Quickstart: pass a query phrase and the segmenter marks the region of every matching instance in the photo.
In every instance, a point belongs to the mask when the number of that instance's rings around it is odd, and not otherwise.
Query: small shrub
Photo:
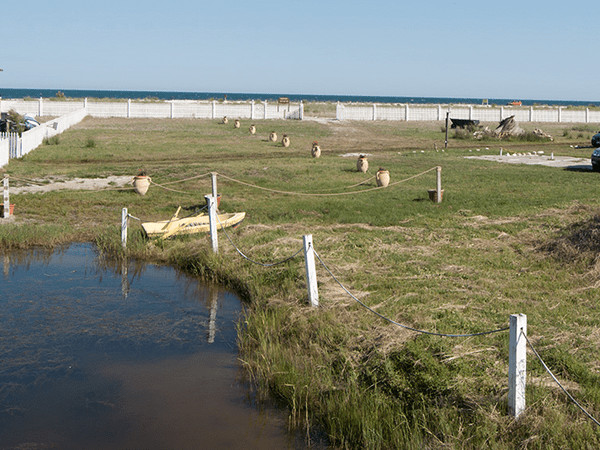
[[[55,135],[55,136],[48,138],[44,138],[42,142],[43,145],[59,145],[60,141],[60,139],[59,135]]]
[[[94,148],[96,147],[96,143],[95,139],[91,138],[88,138],[85,144],[85,147],[88,148]]]
[[[568,138],[572,137],[571,136],[570,130],[566,129],[563,132],[563,137]]]
[[[461,128],[457,128],[454,133],[454,139],[458,139],[462,140],[471,139],[473,138],[473,134],[470,130]]]

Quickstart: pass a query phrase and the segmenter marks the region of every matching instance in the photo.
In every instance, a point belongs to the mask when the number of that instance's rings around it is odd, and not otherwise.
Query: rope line
[[[316,256],[325,269],[344,291],[358,303],[366,309],[381,318],[393,324],[408,330],[424,334],[445,337],[469,337],[485,335],[501,332],[509,330],[510,327],[507,327],[489,331],[466,334],[451,334],[432,332],[411,327],[397,322],[379,313],[368,306],[352,294],[335,276],[321,258],[313,247],[313,251]]]
[[[204,174],[195,176],[189,178],[163,183],[162,186],[179,183],[196,179],[204,177],[208,175],[211,175],[211,172],[209,172]]]
[[[218,217],[218,215],[215,215],[222,229],[229,241],[238,253],[245,259],[255,264],[265,267],[271,267],[285,263],[291,260],[303,251],[303,247],[296,252],[292,255],[279,261],[271,263],[262,263],[254,260],[245,255],[235,244],[223,226]]]
[[[139,221],[141,222],[141,219],[138,218],[130,214],[128,214],[128,217]]]
[[[242,181],[229,177],[219,172],[220,176],[230,181],[250,187],[267,191],[277,193],[288,195],[311,196],[317,196],[321,197],[349,195],[367,192],[387,188],[383,186],[380,186],[362,190],[346,192],[330,193],[311,193],[299,192],[285,191],[267,188]],[[387,187],[393,186],[405,182],[423,175],[437,169],[437,167],[435,167],[405,179],[390,183]],[[360,184],[365,183],[363,182],[359,183]]]
[[[596,425],[600,426],[600,422],[593,417],[586,409],[577,402],[574,398],[562,385],[556,377],[548,367],[533,346],[528,337],[522,330],[521,333],[525,338],[531,349],[540,362],[544,368],[562,390],[576,406],[580,408]]]
[[[192,195],[196,193],[177,190],[170,188],[164,186],[153,181],[150,181],[150,183],[166,190],[174,192],[188,195]]]

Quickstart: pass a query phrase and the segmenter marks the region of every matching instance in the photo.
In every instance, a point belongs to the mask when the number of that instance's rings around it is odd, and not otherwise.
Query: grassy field
[[[14,179],[10,185],[24,184],[18,178],[49,182],[58,179],[131,175],[145,169],[155,182],[172,190],[153,186],[143,198],[130,190],[70,191],[12,195],[17,220],[0,225],[0,249],[91,240],[118,257],[126,256],[120,247],[120,211],[124,207],[143,220],[165,219],[180,206],[204,205],[204,194],[210,193],[210,177],[192,178],[213,171],[234,179],[274,190],[309,193],[366,192],[335,196],[298,196],[257,189],[219,177],[222,212],[247,211],[245,224],[229,234],[237,246],[252,259],[264,262],[280,260],[300,249],[303,234],[313,234],[314,247],[333,273],[354,295],[381,314],[412,327],[444,333],[469,333],[507,327],[510,313],[528,314],[528,337],[565,386],[595,418],[600,416],[600,317],[598,288],[600,284],[598,174],[590,171],[498,163],[464,158],[476,154],[541,150],[548,154],[589,157],[590,149],[575,150],[569,146],[588,143],[595,127],[566,124],[521,124],[527,131],[539,127],[556,137],[553,142],[474,140],[450,138],[449,149],[441,153],[445,137],[439,122],[372,122],[255,121],[259,132],[251,137],[244,122],[241,128],[201,120],[88,119],[62,135],[55,145],[44,145],[21,160],[12,160],[6,170]],[[302,257],[269,269],[244,261],[221,233],[219,256],[213,256],[207,236],[193,236],[148,242],[135,222],[131,225],[127,256],[178,266],[236,290],[249,305],[239,326],[240,361],[265,395],[270,395],[290,408],[290,425],[327,433],[333,446],[353,448],[541,448],[556,447],[597,448],[600,444],[600,429],[567,399],[529,352],[528,359],[527,411],[515,422],[507,413],[508,332],[472,338],[447,338],[417,334],[385,322],[360,306],[318,265],[320,308],[308,307]],[[374,190],[373,174],[380,166],[390,171],[392,183],[411,177],[441,165],[444,202],[430,203],[426,190],[435,188],[435,170],[382,190]],[[369,153],[369,173],[356,173],[356,157],[342,157],[348,153]],[[270,130],[291,136],[291,148],[266,141]],[[310,146],[317,139],[323,151],[320,159],[310,158]]]

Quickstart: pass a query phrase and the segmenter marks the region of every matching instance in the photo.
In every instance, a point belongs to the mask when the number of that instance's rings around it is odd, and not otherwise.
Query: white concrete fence
[[[588,123],[600,123],[600,110],[580,109],[569,109],[565,107],[539,106],[533,107],[497,106],[498,107],[475,105],[414,105],[404,104],[400,105],[378,104],[346,104],[338,103],[336,107],[336,120],[372,121],[377,120],[404,121],[443,121],[446,117],[446,112],[450,111],[450,118],[476,120],[483,122],[498,122],[513,115],[518,122]]]
[[[87,114],[85,108],[80,108],[53,120],[44,123],[30,130],[23,132],[21,136],[16,133],[5,134],[3,139],[0,135],[0,167],[4,167],[9,161],[9,159],[22,157],[42,144],[43,140],[57,135],[74,125],[80,122]]]
[[[130,100],[122,101],[89,101],[85,99],[78,101],[60,101],[41,98],[37,100],[6,100],[0,99],[0,110],[5,112],[13,109],[20,114],[28,113],[38,116],[61,116],[85,108],[89,116],[102,118],[111,117],[134,118],[185,118],[218,119],[226,116],[234,118],[257,120],[262,119],[302,119],[303,113],[303,106],[301,102],[296,104],[281,104],[277,102],[259,101],[235,102],[203,101],[134,101]]]

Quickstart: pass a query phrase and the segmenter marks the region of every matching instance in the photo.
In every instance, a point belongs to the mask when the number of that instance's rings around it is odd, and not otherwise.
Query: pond
[[[118,265],[102,259],[91,245],[76,244],[54,251],[15,252],[3,255],[3,276],[0,280],[0,448],[293,448],[306,446],[300,433],[287,433],[287,413],[270,406],[257,406],[248,384],[243,379],[237,357],[236,325],[242,306],[237,296],[213,286],[207,286],[169,267],[136,263]]]

